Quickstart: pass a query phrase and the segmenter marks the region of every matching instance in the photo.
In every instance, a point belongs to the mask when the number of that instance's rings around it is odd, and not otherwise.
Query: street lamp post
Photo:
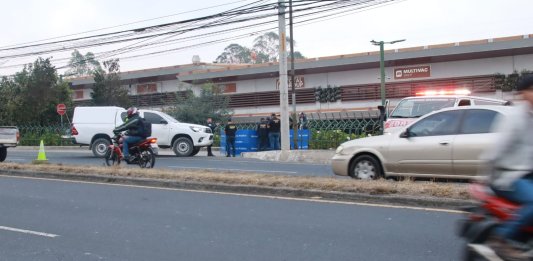
[[[389,42],[379,41],[380,42],[373,40],[371,42],[372,44],[380,47],[380,57],[381,85],[381,105],[385,107],[386,94],[385,83],[385,79],[386,75],[385,74],[384,53],[384,45],[387,44],[394,44],[396,43],[405,41],[405,39],[401,40],[397,40]]]
[[[385,74],[384,51],[384,45],[387,44],[394,44],[396,43],[405,41],[405,39],[401,39],[403,40],[397,40],[388,42],[371,40],[372,44],[380,47],[380,67],[381,89],[381,104],[383,111],[384,109],[383,113],[386,113],[385,102],[386,104],[386,96],[385,79],[386,75]],[[381,133],[383,133],[384,129],[384,116],[379,118],[381,118],[380,126],[381,128]]]

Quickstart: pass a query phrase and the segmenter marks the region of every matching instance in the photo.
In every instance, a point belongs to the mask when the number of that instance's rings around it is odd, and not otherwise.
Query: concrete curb
[[[89,147],[87,146],[45,146],[45,150],[47,151],[70,150],[85,150],[89,151]],[[37,151],[39,150],[39,146],[16,146],[18,147],[10,148],[10,150],[30,151]]]
[[[431,197],[421,197],[394,195],[375,195],[358,193],[336,192],[331,192],[315,190],[260,186],[217,183],[201,182],[175,181],[161,179],[139,178],[104,175],[78,174],[73,174],[54,172],[36,172],[20,170],[0,170],[0,176],[7,176],[41,178],[94,182],[156,187],[195,190],[204,190],[216,192],[221,192],[245,194],[300,198],[311,198],[324,200],[341,201],[360,203],[389,204],[401,206],[408,206],[426,208],[457,209],[461,207],[472,205],[473,201],[463,200],[437,198]]]
[[[307,163],[324,164],[326,165],[331,164],[331,158],[335,155],[335,151],[329,150],[298,150],[294,151],[290,151],[286,152],[278,151],[272,151],[250,152],[244,152],[241,154],[243,158],[249,158],[269,161],[290,162]]]

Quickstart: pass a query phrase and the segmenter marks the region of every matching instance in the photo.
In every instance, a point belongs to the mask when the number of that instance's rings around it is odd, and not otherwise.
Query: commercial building
[[[517,36],[387,50],[385,56],[387,83],[386,91],[392,105],[403,97],[413,96],[428,90],[451,90],[467,89],[474,95],[494,98],[513,99],[513,93],[497,90],[494,77],[495,73],[510,74],[524,70],[533,70],[533,35]],[[134,71],[121,73],[122,85],[129,90],[133,103],[140,107],[162,108],[173,104],[179,92],[190,88],[198,92],[204,83],[213,83],[223,86],[226,94],[230,97],[230,105],[237,116],[246,117],[264,115],[274,112],[279,112],[279,84],[277,63],[233,65],[199,63],[194,64]],[[374,110],[380,102],[380,89],[379,52],[359,53],[297,60],[295,64],[296,72],[296,100],[298,111],[313,112],[337,112]],[[79,104],[85,104],[89,101],[93,80],[87,77],[71,79],[75,102]],[[316,101],[315,90],[319,88],[339,88],[339,94],[330,101]]]

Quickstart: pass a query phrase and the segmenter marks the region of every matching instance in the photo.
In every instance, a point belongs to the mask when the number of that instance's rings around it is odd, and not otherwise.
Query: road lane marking
[[[85,181],[80,181],[59,179],[47,178],[25,177],[0,174],[0,178],[15,178],[22,179],[43,180],[50,181],[74,183],[98,185],[102,185],[124,187],[148,189],[187,192],[208,194],[225,195],[248,197],[284,200],[309,202],[333,204],[350,205],[374,207],[412,210],[458,214],[464,214],[464,211],[449,209],[430,208],[384,204],[340,201],[312,198],[298,198],[278,196],[274,196],[251,194],[234,193],[230,192],[224,192],[201,190],[157,187],[149,186],[109,183]]]
[[[168,168],[188,169],[192,169],[209,170],[229,171],[244,172],[251,172],[270,173],[285,173],[296,174],[299,172],[289,171],[276,171],[260,170],[240,169],[217,168],[194,167],[178,166],[177,166],[168,166]]]
[[[13,232],[17,232],[21,233],[34,235],[52,238],[58,237],[59,235],[41,232],[29,230],[14,228],[12,227],[0,226],[0,230],[10,231]]]

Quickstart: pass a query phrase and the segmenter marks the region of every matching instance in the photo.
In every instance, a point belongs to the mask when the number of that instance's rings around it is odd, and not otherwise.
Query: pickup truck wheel
[[[0,147],[0,162],[2,162],[6,159],[7,155],[7,149],[6,147],[2,147],[1,149]]]
[[[92,151],[94,156],[100,158],[102,158],[106,156],[106,153],[110,144],[110,142],[108,139],[104,138],[99,138],[95,140],[92,145]]]
[[[201,147],[194,147],[194,149],[191,155],[189,156],[194,156],[198,154],[201,149]]]
[[[192,141],[188,138],[184,137],[180,137],[174,142],[173,146],[173,150],[176,156],[181,157],[186,157],[191,156],[194,150],[194,147]]]

